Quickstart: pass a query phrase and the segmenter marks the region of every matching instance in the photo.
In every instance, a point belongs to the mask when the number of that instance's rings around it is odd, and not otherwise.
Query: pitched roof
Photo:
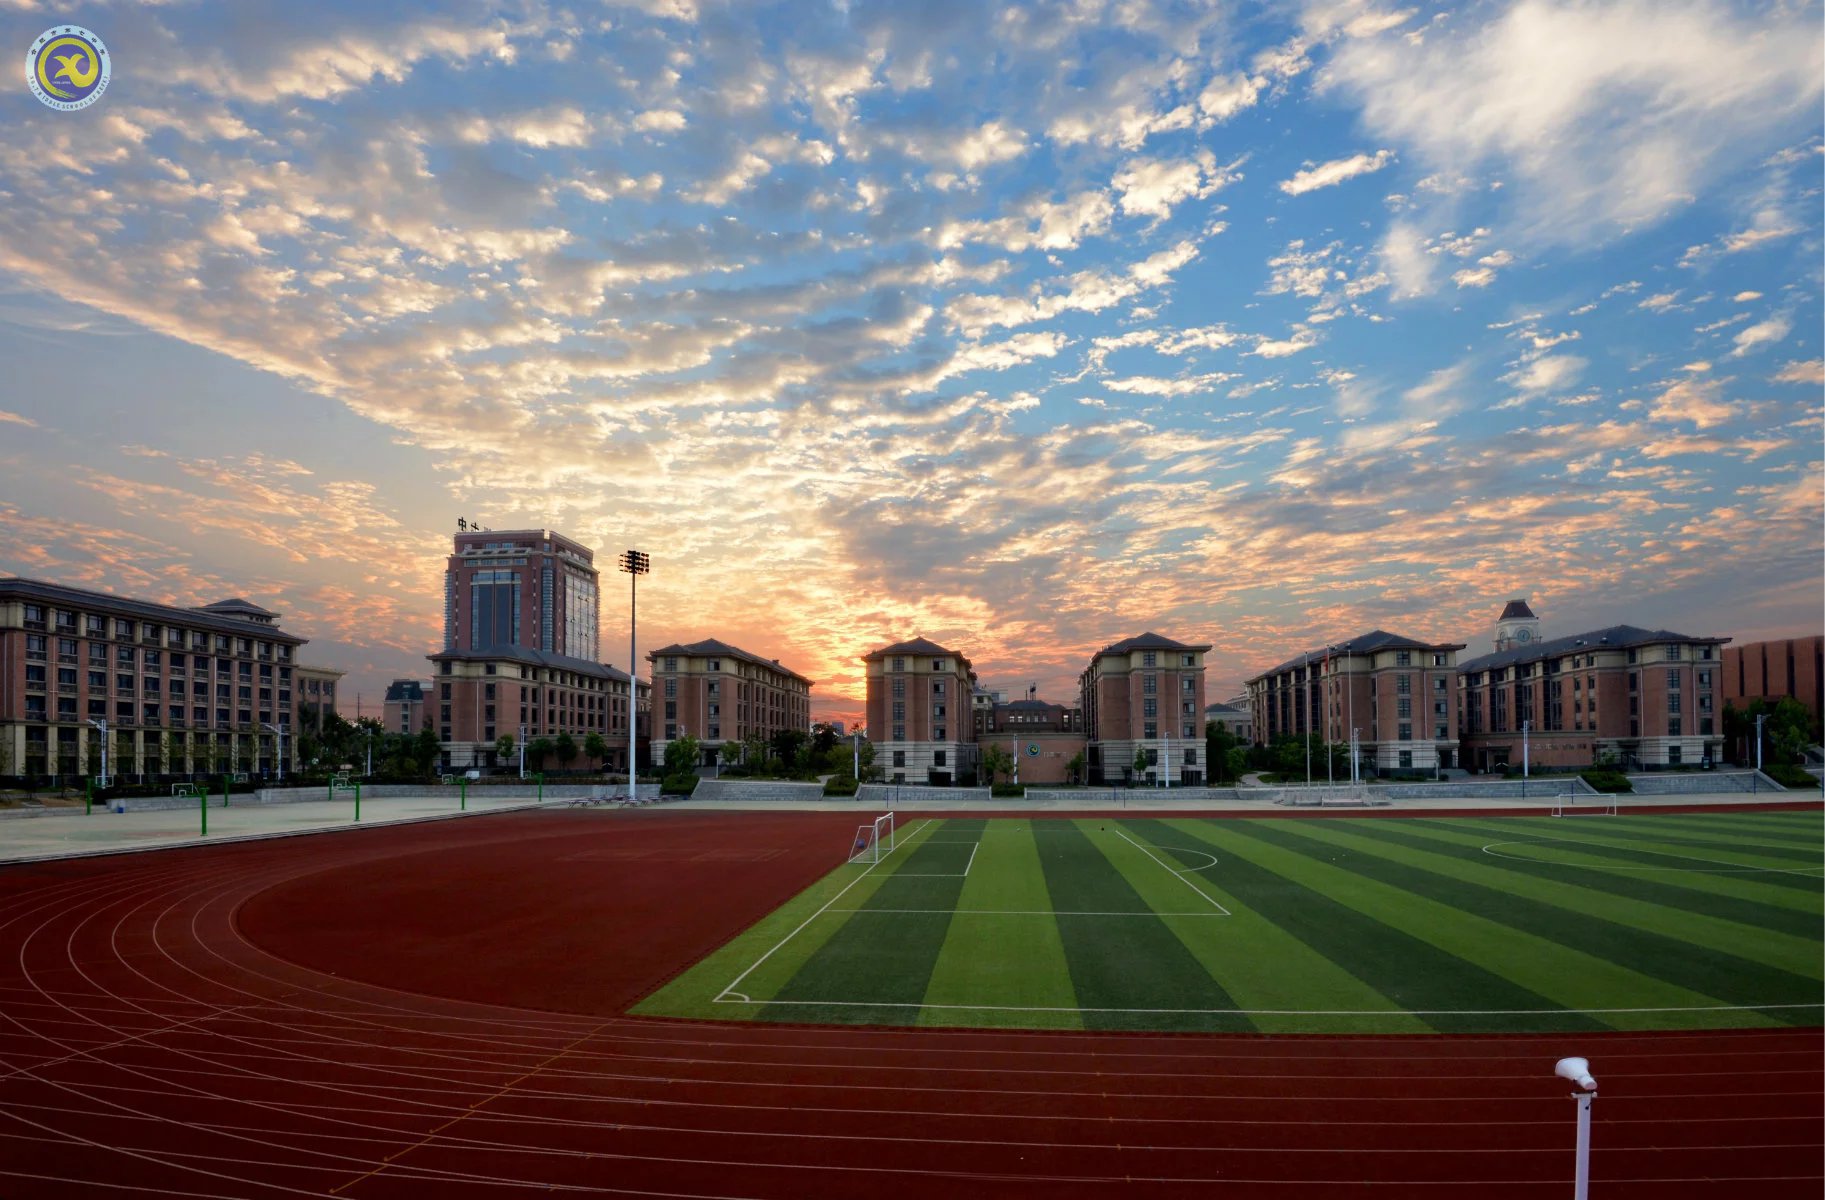
[[[1625,648],[1650,644],[1705,642],[1720,644],[1730,642],[1731,638],[1686,635],[1667,630],[1650,630],[1624,624],[1570,635],[1482,656],[1460,663],[1458,667],[1459,672],[1478,671],[1525,661],[1555,657],[1597,648]]]
[[[189,626],[242,636],[251,636],[281,644],[304,645],[308,639],[282,631],[275,626],[254,627],[236,614],[240,612],[263,614],[275,620],[279,617],[246,601],[225,601],[206,607],[186,607],[139,600],[108,593],[22,577],[0,577],[0,594],[14,595],[66,607],[87,607],[112,614],[129,615],[150,620]],[[225,611],[220,606],[238,603],[246,608]]]
[[[1108,646],[1097,652],[1097,656],[1128,653],[1137,650],[1153,649],[1207,651],[1211,648],[1208,644],[1186,644],[1149,631],[1137,636],[1124,639]]]
[[[417,680],[395,680],[388,685],[383,701],[392,703],[403,702],[421,702],[424,698],[424,685]]]
[[[1528,605],[1525,598],[1518,598],[1508,602],[1497,620],[1524,619],[1538,619]]]
[[[1208,715],[1233,715],[1246,717],[1252,715],[1249,709],[1239,707],[1225,703],[1214,703],[1206,706],[1204,711]]]
[[[515,646],[505,646],[478,652],[464,652],[444,651],[427,656],[432,662],[453,661],[508,661],[528,665],[572,671],[577,673],[624,682],[630,678],[627,673],[608,665],[553,652]],[[651,681],[641,681],[641,686],[649,686]]]
[[[1283,672],[1302,665],[1307,661],[1322,661],[1327,653],[1352,655],[1370,654],[1383,649],[1446,650],[1462,650],[1466,645],[1457,643],[1430,643],[1377,629],[1328,647],[1322,646],[1295,656],[1265,671],[1258,673],[1248,681]]]
[[[750,662],[800,680],[810,686],[814,684],[812,680],[784,666],[776,659],[768,659],[713,638],[686,644],[677,643],[651,651],[647,656],[649,661],[662,656],[705,656],[728,657]]]
[[[916,637],[910,640],[883,647],[863,656],[865,661],[872,660],[890,655],[936,656],[956,657],[966,662],[969,661],[961,655],[922,637]]]

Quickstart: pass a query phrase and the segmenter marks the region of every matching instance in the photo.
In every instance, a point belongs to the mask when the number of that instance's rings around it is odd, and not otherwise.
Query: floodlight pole
[[[1312,783],[1310,757],[1310,724],[1309,701],[1311,686],[1309,670],[1309,650],[1303,653],[1302,679],[1303,683],[1301,699],[1302,709],[1302,719],[1301,724],[1304,730],[1304,738],[1306,786],[1309,790]]]
[[[1577,1125],[1575,1159],[1574,1200],[1588,1200],[1589,1186],[1589,1160],[1591,1140],[1591,1111],[1595,1092],[1583,1091],[1573,1095],[1577,1105]]]
[[[857,729],[852,731],[852,751],[853,759],[852,776],[856,779],[859,787],[860,779],[859,756],[860,730]]]
[[[518,773],[521,780],[525,780],[525,760],[527,733],[527,726],[523,724],[519,727],[518,756]]]
[[[1346,701],[1346,722],[1352,729],[1351,754],[1351,783],[1353,787],[1359,783],[1359,766],[1358,762],[1359,746],[1356,735],[1357,731],[1353,723],[1353,679],[1347,677],[1344,685]],[[1346,671],[1346,676],[1354,674]]]
[[[1325,754],[1327,769],[1327,787],[1334,787],[1334,757],[1330,751],[1329,735],[1332,729],[1332,717],[1330,700],[1331,684],[1331,654],[1332,646],[1328,645],[1325,662],[1327,686],[1320,697],[1324,707],[1324,726],[1326,738]]]
[[[637,798],[637,583],[639,575],[650,573],[650,555],[629,548],[623,552],[619,560],[620,570],[630,575],[630,664],[628,793],[627,798],[631,802]]]

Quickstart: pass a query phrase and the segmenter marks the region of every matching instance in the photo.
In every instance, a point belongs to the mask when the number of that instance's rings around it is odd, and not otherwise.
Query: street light
[[[1521,798],[1525,800],[1527,783],[1530,771],[1529,764],[1529,738],[1531,726],[1531,720],[1523,720],[1522,724],[1523,742],[1523,776]]]
[[[285,729],[270,723],[262,722],[263,727],[275,733],[277,737],[277,749],[276,753],[277,771],[277,782],[283,782],[283,770],[285,759],[284,749],[285,743]]]
[[[107,764],[108,746],[108,727],[106,719],[88,719],[87,723],[96,728],[100,734],[100,778],[103,787],[107,786],[108,776]]]
[[[1311,727],[1309,705],[1310,695],[1309,650],[1303,653],[1301,704],[1302,708],[1302,718],[1301,723],[1304,733],[1306,786],[1309,790],[1311,785],[1310,742]]]
[[[1762,770],[1763,740],[1763,725],[1769,714],[1763,713],[1755,716],[1756,736],[1756,760],[1755,771],[1752,775],[1752,794],[1759,794],[1759,778]]]
[[[523,724],[519,727],[518,756],[519,778],[524,781],[525,775],[525,762],[527,731],[527,726]]]
[[[621,571],[630,575],[630,662],[628,797],[630,803],[637,797],[637,749],[636,745],[637,731],[637,581],[639,576],[650,573],[650,555],[629,548],[620,555],[619,566]]]
[[[1325,756],[1327,768],[1327,788],[1334,787],[1334,757],[1330,749],[1330,735],[1332,731],[1332,709],[1331,694],[1334,689],[1333,672],[1331,651],[1335,648],[1327,643],[1326,651],[1325,668],[1326,687],[1321,698],[1324,708],[1325,719],[1324,724],[1326,739]]]
[[[1588,1200],[1591,1104],[1596,1095],[1596,1080],[1592,1077],[1588,1060],[1581,1057],[1566,1057],[1555,1064],[1555,1075],[1573,1082],[1582,1090],[1571,1095],[1578,1105],[1577,1118],[1574,1200]]]

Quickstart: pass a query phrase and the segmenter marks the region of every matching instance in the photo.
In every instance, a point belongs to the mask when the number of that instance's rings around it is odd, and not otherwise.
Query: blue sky
[[[438,634],[441,560],[456,518],[559,528],[612,554],[630,544],[654,555],[641,630],[663,640],[717,636],[785,661],[820,681],[821,715],[855,711],[864,650],[918,633],[970,654],[989,685],[1065,698],[1089,650],[1146,628],[1212,644],[1213,695],[1307,645],[1377,627],[1483,645],[1503,600],[1525,594],[1558,633],[1622,621],[1742,639],[1817,629],[1821,605],[1820,12],[1817,4],[1499,2],[1445,7],[1124,3],[308,5],[265,3],[71,6],[0,0],[0,39],[23,50],[51,23],[84,23],[110,45],[114,77],[102,101],[75,114],[49,111],[19,85],[0,96],[0,568],[189,603],[242,593],[274,607],[364,694],[423,669]],[[603,643],[626,646],[611,590]]]

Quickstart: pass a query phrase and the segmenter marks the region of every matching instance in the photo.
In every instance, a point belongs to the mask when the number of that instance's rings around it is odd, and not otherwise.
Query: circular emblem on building
[[[34,95],[47,106],[62,111],[75,111],[86,107],[99,99],[107,87],[111,76],[111,62],[105,45],[95,33],[81,26],[65,25],[47,30],[34,41],[26,56],[25,64],[28,83]]]
[[[1036,743],[1029,743],[1026,748],[1026,754],[1031,757],[1036,757],[1040,755],[1040,746]]]

